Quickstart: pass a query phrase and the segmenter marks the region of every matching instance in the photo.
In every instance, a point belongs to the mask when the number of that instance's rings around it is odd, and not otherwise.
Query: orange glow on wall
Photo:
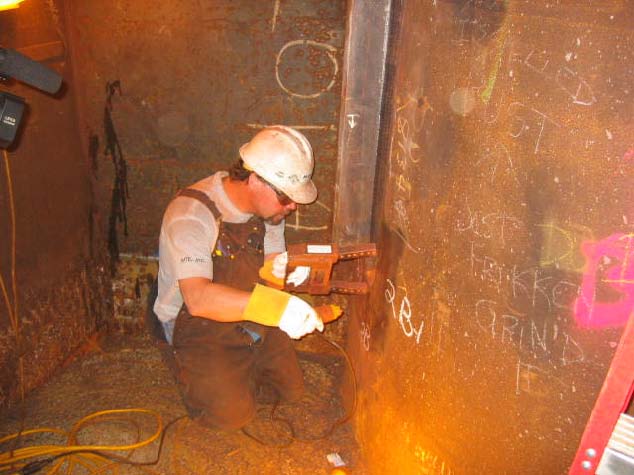
[[[24,0],[0,0],[0,11],[18,8],[20,3]]]

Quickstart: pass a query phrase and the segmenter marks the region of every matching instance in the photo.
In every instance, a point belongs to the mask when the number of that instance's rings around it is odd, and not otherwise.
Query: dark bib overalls
[[[173,347],[176,364],[176,377],[185,403],[191,415],[206,425],[227,429],[241,428],[254,417],[256,412],[255,393],[258,385],[270,384],[283,399],[294,400],[300,397],[303,391],[303,379],[290,338],[278,328],[265,326],[251,322],[226,323],[190,315],[184,304],[177,318],[174,330]],[[197,190],[184,189],[178,195],[196,199],[206,205],[219,225],[219,233],[216,245],[212,251],[213,269],[213,282],[251,292],[259,279],[258,272],[264,261],[263,248],[264,225],[262,220],[254,217],[246,223],[235,224],[222,222],[218,210],[206,194]]]

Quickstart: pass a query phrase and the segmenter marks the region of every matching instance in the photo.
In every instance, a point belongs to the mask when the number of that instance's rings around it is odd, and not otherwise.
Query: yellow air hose
[[[153,464],[157,462],[134,462],[129,459],[131,453],[126,457],[111,452],[132,451],[150,444],[158,439],[164,431],[162,416],[157,412],[149,409],[137,408],[98,411],[91,414],[78,421],[69,432],[56,428],[42,428],[26,430],[0,438],[0,444],[4,444],[17,438],[35,434],[49,433],[66,436],[66,445],[42,445],[23,447],[6,452],[0,453],[0,473],[23,474],[35,473],[41,470],[44,466],[55,462],[46,473],[50,475],[58,473],[67,458],[69,462],[66,471],[67,475],[71,473],[75,465],[80,465],[92,474],[103,473],[107,469],[111,469],[120,463],[125,463],[140,466]],[[156,428],[153,434],[145,439],[131,444],[121,445],[81,445],[77,443],[77,434],[85,425],[114,420],[127,420],[134,425],[135,421],[129,416],[134,413],[146,414],[153,416],[156,422]],[[157,473],[151,470],[144,468],[149,473]],[[123,419],[121,415],[129,415]]]

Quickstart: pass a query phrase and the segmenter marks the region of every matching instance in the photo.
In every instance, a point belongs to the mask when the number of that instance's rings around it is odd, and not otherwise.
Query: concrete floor
[[[55,427],[68,431],[82,418],[97,411],[127,408],[145,408],[159,412],[165,424],[186,413],[178,391],[158,352],[145,337],[113,335],[99,340],[99,345],[70,363],[44,386],[28,396],[24,404],[24,428]],[[158,464],[145,467],[121,466],[119,472],[99,471],[99,473],[221,474],[306,474],[317,475],[330,473],[333,467],[327,460],[327,454],[338,453],[347,464],[347,470],[357,475],[366,474],[350,425],[340,425],[323,440],[308,442],[296,441],[286,448],[279,448],[290,441],[285,423],[270,419],[272,405],[263,404],[257,418],[247,429],[270,445],[262,445],[242,433],[206,429],[185,417],[168,428]],[[304,372],[307,392],[303,399],[295,404],[279,405],[274,416],[290,421],[297,437],[309,439],[327,432],[331,425],[344,415],[337,389],[340,376],[343,372],[344,360],[333,351],[300,352],[300,363]],[[78,442],[82,444],[123,445],[147,438],[156,430],[156,419],[149,415],[136,414],[129,420],[111,419],[87,425],[78,432]],[[0,436],[19,431],[22,412],[18,406],[0,413]],[[146,461],[156,458],[158,442],[136,450],[130,457],[136,461]],[[44,439],[26,439],[24,446],[44,444]],[[81,467],[76,467],[72,474],[90,473]],[[0,451],[8,450],[6,444]],[[49,466],[40,473],[47,473]]]

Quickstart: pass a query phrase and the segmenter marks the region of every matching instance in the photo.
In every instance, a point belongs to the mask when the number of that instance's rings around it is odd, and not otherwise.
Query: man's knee
[[[244,411],[227,411],[219,412],[217,411],[203,410],[199,416],[194,420],[197,422],[206,427],[224,430],[237,430],[242,428],[254,419],[256,414],[255,405],[251,409],[246,412]]]
[[[203,380],[192,380],[183,386],[183,398],[192,418],[196,420],[203,425],[212,428],[228,430],[238,429],[249,423],[256,415],[256,409],[255,396],[248,386],[242,385],[218,388],[216,384],[211,384],[211,380],[201,379]]]
[[[304,392],[304,387],[303,380],[299,380],[292,383],[279,388],[280,395],[282,399],[288,402],[295,402],[299,400],[303,396]]]

